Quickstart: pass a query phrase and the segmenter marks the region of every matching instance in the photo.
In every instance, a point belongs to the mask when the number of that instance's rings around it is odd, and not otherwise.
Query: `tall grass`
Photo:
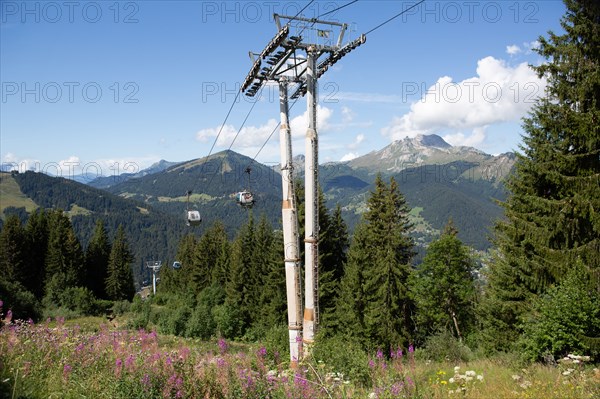
[[[86,331],[76,325],[67,325],[60,319],[39,324],[5,319],[0,332],[0,398],[288,398],[444,398],[453,397],[476,398],[600,398],[600,371],[579,363],[553,367],[533,365],[521,370],[507,363],[491,359],[457,365],[453,363],[415,360],[412,348],[404,351],[397,349],[387,353],[381,351],[360,358],[367,378],[357,382],[351,379],[341,370],[334,370],[325,359],[304,362],[295,370],[289,370],[285,355],[270,353],[260,345],[238,345],[222,340],[207,342],[160,336],[154,331],[116,330],[105,325]]]

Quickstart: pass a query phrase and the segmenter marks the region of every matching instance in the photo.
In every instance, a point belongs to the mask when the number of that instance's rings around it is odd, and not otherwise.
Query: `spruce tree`
[[[48,214],[42,209],[37,209],[30,215],[25,227],[27,239],[28,254],[26,264],[26,287],[39,299],[43,298],[45,269],[49,235]]]
[[[161,268],[160,275],[161,273],[160,284],[157,288],[158,292],[179,293],[184,293],[188,292],[195,296],[197,293],[193,290],[192,285],[191,272],[194,268],[195,251],[197,244],[196,236],[190,233],[183,237],[179,243],[176,256],[176,260],[181,265],[179,269],[174,269],[170,266]]]
[[[135,290],[131,265],[134,259],[132,254],[122,225],[119,225],[113,243],[109,258],[107,277],[105,281],[105,288],[108,298],[112,300],[132,300]]]
[[[24,277],[23,272],[26,262],[27,251],[26,242],[26,235],[20,219],[17,215],[10,215],[6,220],[0,234],[0,277],[6,281],[24,283]]]
[[[417,327],[422,338],[432,334],[445,330],[453,332],[454,336],[460,340],[472,329],[474,322],[475,298],[475,289],[473,273],[475,265],[467,247],[457,238],[458,232],[450,220],[439,238],[430,244],[422,264],[418,268],[415,274],[413,290],[417,309],[416,313]]]
[[[275,326],[285,324],[287,320],[287,309],[286,284],[283,257],[283,236],[280,231],[278,234],[274,234],[272,240],[268,256],[265,260],[266,264],[266,268],[265,275],[263,279],[260,302],[261,302],[261,307],[260,311],[262,323],[266,326]]]
[[[342,324],[348,332],[355,331],[364,335],[368,344],[386,348],[407,345],[411,338],[412,328],[411,315],[413,307],[408,288],[408,281],[411,271],[410,263],[414,255],[412,239],[407,235],[411,226],[408,220],[408,206],[395,180],[391,178],[389,188],[378,174],[375,183],[375,188],[367,202],[368,208],[351,244],[348,256],[348,263],[342,284],[342,293],[340,299],[340,309],[343,313]]]
[[[255,263],[252,257],[255,244],[255,227],[253,218],[250,212],[248,223],[241,228],[232,246],[230,267],[225,288],[226,292],[226,297],[225,304],[228,309],[237,313],[242,331],[251,325],[253,313],[255,297],[253,297],[255,290],[252,284],[255,280],[253,267]]]
[[[83,278],[84,256],[81,246],[75,234],[71,223],[69,219],[61,210],[50,212],[48,224],[49,228],[48,248],[46,260],[45,297],[52,303],[60,305],[61,301],[61,294],[68,288],[78,287],[83,285]]]
[[[330,330],[334,331],[337,327],[336,304],[338,300],[340,291],[340,283],[344,274],[344,266],[346,262],[349,242],[347,226],[341,215],[341,209],[339,204],[331,215],[325,210],[319,220],[320,227],[319,246],[319,298],[320,324],[319,328],[325,331]]]
[[[488,292],[482,309],[489,337],[500,347],[514,341],[517,333],[515,328],[529,301],[560,281],[576,261],[581,261],[590,273],[597,278],[600,265],[600,139],[600,7],[597,2],[589,0],[565,0],[567,10],[560,23],[566,33],[559,35],[549,32],[548,38],[540,37],[540,47],[536,51],[549,61],[534,68],[538,75],[548,80],[546,95],[538,100],[523,125],[525,133],[513,175],[506,182],[511,194],[504,205],[506,221],[499,223],[496,230],[498,254],[490,269]]]
[[[192,253],[194,257],[189,260],[191,267],[187,267],[188,273],[188,283],[192,292],[197,294],[207,287],[211,285],[216,281],[223,287],[226,279],[227,267],[229,252],[229,243],[223,222],[218,221],[209,227],[198,241]]]
[[[94,231],[85,253],[85,269],[86,285],[94,294],[98,298],[107,299],[105,288],[105,281],[107,277],[107,272],[111,248],[111,244],[102,220],[98,219],[96,223]]]

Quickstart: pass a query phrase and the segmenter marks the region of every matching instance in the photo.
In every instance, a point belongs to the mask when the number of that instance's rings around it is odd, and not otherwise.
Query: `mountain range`
[[[157,258],[173,260],[178,239],[188,232],[200,234],[217,219],[223,221],[231,238],[252,212],[257,217],[264,214],[276,229],[280,228],[281,207],[281,176],[276,168],[264,165],[236,152],[228,150],[203,158],[182,162],[160,161],[140,173],[98,178],[85,185],[69,180],[28,172],[19,174],[2,173],[0,184],[3,199],[0,203],[2,214],[13,212],[27,213],[37,206],[61,208],[71,213],[78,233],[86,246],[96,218],[110,218],[109,226],[111,230],[119,224],[137,226],[128,232],[139,236],[132,239],[141,275],[145,260]],[[414,225],[413,235],[419,247],[423,248],[436,237],[451,217],[463,242],[478,250],[486,250],[491,246],[488,236],[495,220],[503,216],[497,201],[505,200],[503,179],[510,174],[516,155],[509,153],[493,156],[471,147],[453,147],[436,134],[395,141],[384,148],[346,162],[320,164],[319,181],[328,207],[340,206],[351,233],[364,212],[377,173],[386,180],[393,176],[412,209],[410,217]],[[252,190],[257,203],[251,211],[238,207],[233,198],[235,193],[242,190]],[[185,212],[189,209],[200,210],[203,220],[202,226],[192,230],[185,226]],[[303,180],[303,156],[294,157],[296,178]],[[251,173],[245,173],[249,166]]]

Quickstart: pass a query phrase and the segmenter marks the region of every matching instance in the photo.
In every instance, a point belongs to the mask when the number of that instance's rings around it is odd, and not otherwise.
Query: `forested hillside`
[[[93,232],[97,220],[102,219],[110,236],[116,234],[118,226],[122,226],[131,246],[134,261],[132,265],[135,283],[138,287],[150,274],[145,265],[146,260],[154,260],[173,261],[179,239],[188,231],[183,220],[183,210],[179,218],[155,209],[143,203],[123,198],[89,186],[66,179],[48,176],[42,173],[28,172],[22,173],[14,173],[13,177],[18,184],[23,194],[30,198],[42,209],[62,209],[69,217],[83,248],[87,247]],[[23,223],[27,217],[15,207],[8,212],[15,212],[21,215]]]

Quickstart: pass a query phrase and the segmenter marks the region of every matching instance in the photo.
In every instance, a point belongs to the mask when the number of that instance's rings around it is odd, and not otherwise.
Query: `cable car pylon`
[[[261,53],[250,53],[252,66],[240,89],[248,96],[254,97],[267,82],[278,82],[280,91],[280,138],[283,197],[282,209],[284,241],[284,256],[288,310],[288,326],[290,342],[290,367],[296,368],[300,359],[310,355],[310,348],[314,341],[319,321],[318,294],[318,243],[319,239],[318,218],[318,141],[316,118],[317,99],[316,90],[318,78],[343,57],[366,41],[365,35],[344,44],[344,35],[348,28],[346,23],[274,14],[274,18],[278,31]],[[290,98],[295,99],[306,94],[309,119],[306,136],[305,173],[305,221],[305,303],[302,315],[302,295],[299,274],[300,267],[298,226],[293,181],[292,154],[288,110],[288,82],[296,85],[295,91]],[[284,26],[280,20],[288,20]],[[306,32],[307,40],[302,36]],[[303,317],[302,326],[299,320]]]

